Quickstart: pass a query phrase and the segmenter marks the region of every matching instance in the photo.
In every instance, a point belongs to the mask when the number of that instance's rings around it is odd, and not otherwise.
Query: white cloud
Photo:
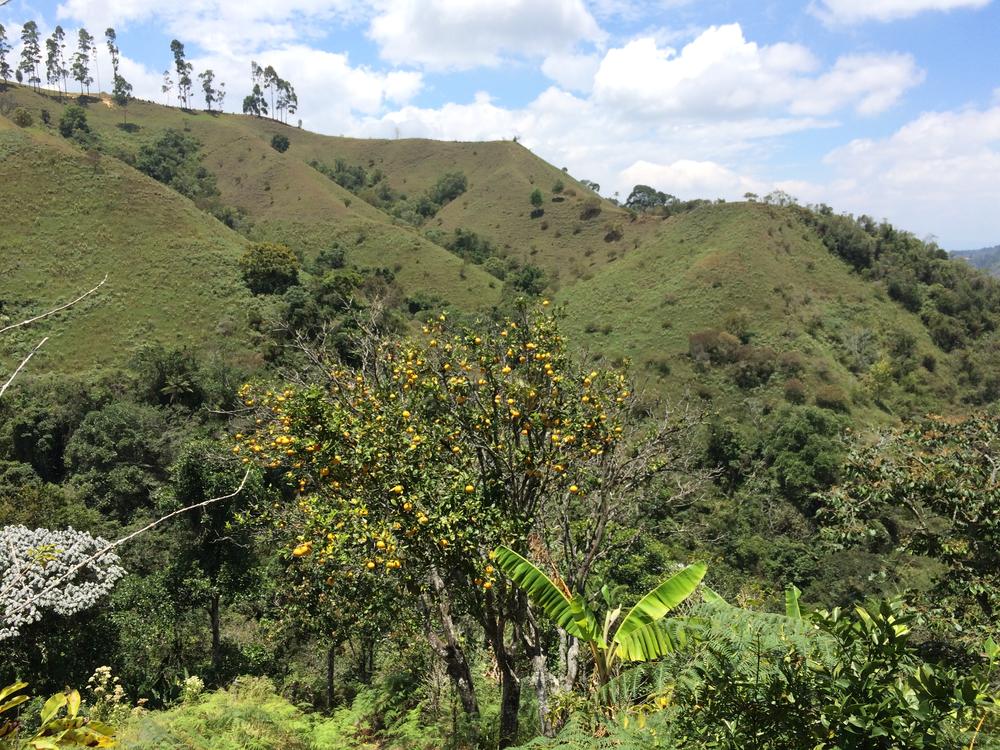
[[[621,172],[621,179],[628,185],[645,184],[684,199],[697,198],[715,198],[738,199],[748,192],[766,193],[770,191],[765,184],[736,172],[716,162],[681,159],[668,164],[658,164],[643,160],[637,161]]]
[[[556,53],[548,56],[544,59],[541,68],[543,73],[549,78],[567,90],[586,92],[590,90],[593,84],[594,77],[600,65],[601,58],[595,54]]]
[[[741,117],[783,108],[796,115],[828,115],[851,105],[861,114],[879,113],[896,102],[906,90],[923,80],[911,56],[895,54],[840,57],[830,71],[815,77],[820,62],[803,45],[780,43],[763,47],[746,40],[738,23],[709,28],[679,51],[659,47],[653,38],[635,39],[621,48],[609,49],[594,79],[594,97],[602,103],[651,117]]]
[[[581,0],[405,0],[379,0],[379,13],[372,19],[369,35],[379,45],[382,57],[395,64],[421,65],[431,69],[464,69],[498,64],[506,55],[538,57],[571,50],[579,42],[600,42],[605,35]]]
[[[811,6],[812,12],[828,23],[835,24],[851,24],[869,21],[879,21],[883,22],[912,17],[927,11],[948,11],[960,9],[979,9],[989,4],[992,0],[819,0]]]
[[[231,54],[252,52],[262,48],[291,43],[309,37],[320,24],[353,21],[366,17],[370,9],[366,3],[353,3],[349,0],[286,0],[280,3],[269,0],[242,0],[235,2],[224,0],[201,0],[195,3],[173,3],[160,0],[66,0],[58,6],[57,14],[60,19],[73,19],[92,29],[102,30],[113,25],[120,31],[132,24],[155,20],[163,24],[166,31],[186,43],[196,42],[202,50]]]

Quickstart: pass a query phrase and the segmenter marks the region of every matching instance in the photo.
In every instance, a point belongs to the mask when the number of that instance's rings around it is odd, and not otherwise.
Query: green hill
[[[75,297],[108,275],[109,281],[98,297],[85,301],[86,313],[42,324],[53,339],[37,357],[36,369],[70,370],[120,362],[141,343],[155,341],[178,346],[212,344],[238,355],[245,325],[245,308],[249,295],[238,279],[237,260],[246,241],[173,191],[111,157],[90,161],[82,151],[35,128],[19,129],[0,117],[0,203],[3,207],[3,231],[0,235],[0,299],[7,317],[36,314]],[[14,358],[40,335],[35,328],[4,339],[4,359]]]
[[[135,101],[128,109],[129,128],[121,128],[122,112],[94,98],[86,108],[88,122],[99,138],[102,155],[96,170],[82,150],[59,136],[55,126],[66,103],[16,87],[6,95],[35,115],[35,125],[22,130],[0,117],[0,198],[6,207],[0,287],[9,311],[36,310],[110,271],[112,300],[74,323],[74,336],[53,343],[61,367],[116,361],[117,350],[151,338],[175,343],[238,346],[248,298],[234,265],[247,239],[285,242],[309,264],[320,252],[337,246],[352,266],[390,271],[405,295],[470,312],[496,307],[514,269],[539,268],[548,294],[565,303],[571,337],[596,355],[631,359],[648,389],[661,395],[689,391],[723,409],[812,401],[870,418],[989,399],[1000,388],[988,363],[999,295],[978,276],[892,228],[863,228],[841,217],[764,204],[707,204],[672,215],[636,214],[597,196],[584,185],[515,142],[462,143],[421,140],[367,140],[317,135],[266,119],[195,112]],[[202,165],[216,181],[219,205],[239,216],[239,235],[183,197],[128,166],[170,128],[198,141]],[[415,207],[442,179],[458,172],[465,178],[465,191],[416,217]],[[458,230],[478,243],[473,257],[453,244]],[[288,137],[287,151],[271,147],[274,135]],[[40,124],[42,109],[50,111],[50,126]],[[528,199],[536,189],[542,194],[537,207]]]

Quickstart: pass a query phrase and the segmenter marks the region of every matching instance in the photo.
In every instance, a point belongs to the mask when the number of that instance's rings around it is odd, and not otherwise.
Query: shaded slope
[[[245,320],[247,293],[239,279],[237,260],[246,241],[172,191],[110,157],[91,163],[81,151],[34,129],[19,130],[0,117],[0,204],[3,208],[0,242],[0,299],[4,300],[4,313],[11,317],[36,313],[75,296],[109,274],[109,282],[99,295],[65,316],[4,341],[6,360],[38,339],[42,330],[53,337],[37,359],[45,368],[66,370],[122,363],[137,346],[150,341],[212,349],[223,346],[238,352]]]

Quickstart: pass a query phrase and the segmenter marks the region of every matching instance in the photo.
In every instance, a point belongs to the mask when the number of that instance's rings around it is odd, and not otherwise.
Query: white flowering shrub
[[[126,572],[121,566],[118,556],[112,553],[97,555],[109,543],[105,540],[71,528],[65,530],[29,529],[23,526],[0,527],[0,641],[17,636],[23,626],[39,621],[47,611],[66,616],[88,609],[109,593]],[[67,576],[73,568],[86,562],[80,569]]]

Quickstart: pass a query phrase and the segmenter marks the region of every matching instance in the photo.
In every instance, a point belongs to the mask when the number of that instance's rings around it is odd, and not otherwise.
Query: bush
[[[557,180],[554,184],[552,188],[552,192],[557,195],[561,194],[564,189],[564,184],[561,180]]]
[[[84,109],[77,105],[68,106],[60,119],[58,128],[61,135],[66,138],[70,138],[79,133],[89,133],[90,129],[86,117],[86,113]]]
[[[290,145],[290,142],[288,137],[282,134],[275,134],[272,138],[270,144],[273,149],[281,153],[286,152]]]
[[[740,388],[747,389],[766,384],[775,370],[775,352],[768,348],[756,348],[747,345],[739,347],[736,355],[737,365],[734,375],[734,380]]]
[[[22,107],[18,107],[13,113],[11,119],[19,127],[24,128],[29,127],[33,124],[33,120],[32,116],[28,110]]]
[[[583,204],[580,215],[580,220],[588,220],[597,216],[602,212],[600,198],[592,197],[586,199]]]
[[[797,378],[790,378],[785,382],[783,387],[785,399],[791,403],[796,404],[801,404],[805,402],[807,394],[805,384]]]
[[[778,358],[778,365],[780,370],[789,377],[794,377],[804,372],[806,365],[806,359],[803,354],[797,351],[782,352]]]
[[[270,243],[257,243],[249,246],[239,261],[244,280],[247,285],[254,294],[279,294],[298,283],[299,260],[286,245]]]
[[[441,206],[453,200],[462,194],[467,190],[468,184],[466,176],[460,172],[453,172],[442,175],[432,187],[428,190],[427,197],[431,202]]]
[[[826,385],[817,389],[815,396],[815,402],[817,406],[833,411],[844,412],[849,412],[850,409],[847,395],[842,388],[832,385]]]
[[[736,337],[728,333],[714,329],[703,330],[689,335],[689,356],[694,360],[704,362],[709,361],[716,365],[732,362],[737,359],[740,348],[740,342]]]

